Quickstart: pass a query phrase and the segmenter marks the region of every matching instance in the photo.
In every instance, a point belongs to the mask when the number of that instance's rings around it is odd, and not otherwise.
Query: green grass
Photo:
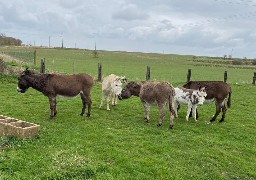
[[[79,97],[72,99],[57,99],[58,114],[54,120],[49,119],[49,108],[48,99],[39,92],[30,89],[24,95],[16,92],[16,77],[0,76],[0,114],[2,114],[38,124],[42,126],[36,139],[26,140],[21,140],[11,137],[0,137],[0,179],[215,179],[256,179],[256,166],[255,121],[256,113],[255,108],[256,86],[251,85],[252,69],[227,68],[229,75],[228,79],[232,88],[232,107],[228,109],[226,119],[224,123],[207,124],[215,111],[214,104],[199,107],[200,116],[198,122],[184,120],[187,106],[182,106],[179,112],[179,118],[175,119],[174,129],[168,130],[169,121],[167,111],[162,127],[157,127],[158,111],[156,107],[152,107],[150,123],[146,124],[143,119],[143,108],[138,98],[134,97],[127,100],[119,101],[117,106],[111,108],[109,112],[104,109],[99,109],[101,94],[101,83],[95,83],[92,92],[92,110],[90,119],[79,116],[81,109],[81,101]],[[190,56],[165,55],[115,52],[101,52],[99,58],[93,58],[89,56],[89,50],[84,63],[80,50],[76,55],[76,50],[38,50],[38,55],[44,56],[48,59],[55,58],[56,71],[72,73],[73,69],[69,64],[69,56],[73,56],[74,61],[78,65],[75,72],[87,72],[97,77],[97,63],[102,62],[105,75],[112,73],[123,75],[132,80],[145,80],[146,65],[151,65],[151,79],[169,80],[175,85],[185,84],[187,68],[192,68],[192,79],[201,79],[222,80],[225,67],[196,66],[197,64],[187,60]],[[48,65],[48,70],[52,67]]]

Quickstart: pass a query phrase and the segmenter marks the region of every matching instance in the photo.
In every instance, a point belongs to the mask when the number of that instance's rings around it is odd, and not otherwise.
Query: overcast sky
[[[21,39],[24,44],[30,44],[40,46],[49,46],[49,39],[51,46],[61,47],[62,38],[65,47],[93,49],[96,41],[97,49],[104,50],[147,52],[171,54],[184,54],[214,56],[232,55],[234,57],[245,58],[256,58],[256,0],[0,0],[0,33],[13,37]]]

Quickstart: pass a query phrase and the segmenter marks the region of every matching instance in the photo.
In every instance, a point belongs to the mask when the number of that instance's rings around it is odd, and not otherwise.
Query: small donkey
[[[195,120],[196,121],[197,121],[196,112],[197,106],[203,104],[207,95],[205,89],[205,87],[200,87],[199,90],[189,89],[176,87],[175,90],[175,101],[174,105],[175,113],[176,117],[178,117],[177,108],[178,110],[179,103],[184,104],[188,104],[188,108],[186,118],[187,122],[191,111],[192,108],[192,114]]]

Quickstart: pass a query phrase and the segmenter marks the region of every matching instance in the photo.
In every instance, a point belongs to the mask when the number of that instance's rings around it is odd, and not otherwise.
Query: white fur
[[[17,91],[20,92],[21,92],[21,90],[18,86],[17,88]]]
[[[61,98],[72,99],[78,96],[78,95],[83,94],[83,91],[80,91],[80,93],[74,96],[67,96],[59,95],[60,94],[56,95]]]
[[[107,110],[110,110],[109,105],[110,100],[112,100],[112,104],[114,107],[117,103],[117,95],[121,94],[122,88],[122,79],[125,79],[125,77],[120,77],[116,75],[112,74],[103,79],[102,84],[102,97],[100,107],[101,109],[103,105],[105,100],[107,101]]]
[[[205,91],[193,90],[192,95],[193,96],[189,96],[189,92],[184,91],[182,88],[178,88],[178,87],[173,89],[175,89],[175,97],[174,108],[176,117],[178,117],[177,109],[180,102],[182,104],[187,104],[188,106],[186,118],[187,122],[192,108],[192,114],[194,118],[195,121],[197,121],[196,118],[196,110],[198,105],[202,105],[204,102],[207,95]],[[193,94],[194,96],[195,94],[197,101],[198,99],[198,103],[193,104],[194,98]]]

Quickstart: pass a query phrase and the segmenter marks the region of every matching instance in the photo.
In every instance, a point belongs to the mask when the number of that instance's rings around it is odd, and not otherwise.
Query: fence
[[[23,62],[32,64],[32,62],[35,66],[36,64],[36,50],[33,51],[35,52],[31,51],[2,51],[2,54],[4,54],[12,57],[18,60]]]
[[[189,82],[191,78],[191,69],[188,69],[187,78],[187,82]],[[228,74],[227,76],[227,71],[224,71],[224,80],[222,81],[227,82]]]
[[[101,81],[102,79],[102,64],[100,63],[98,63],[98,79],[96,80]],[[45,58],[41,59],[40,69],[40,73],[45,73]],[[150,66],[147,66],[146,69],[146,80],[150,80],[150,74],[151,76],[150,70]],[[190,69],[188,69],[187,78],[187,82],[189,82],[191,78],[192,72],[192,70]],[[228,75],[227,71],[224,71],[224,76],[223,81],[227,83]],[[253,80],[252,84],[256,85],[256,72],[254,72]]]
[[[102,67],[101,63],[98,63],[98,79],[96,80],[101,81],[102,79]],[[151,67],[147,66],[146,75],[146,80],[150,80],[150,68]]]
[[[256,72],[254,72],[253,80],[252,84],[255,85],[256,81]]]

